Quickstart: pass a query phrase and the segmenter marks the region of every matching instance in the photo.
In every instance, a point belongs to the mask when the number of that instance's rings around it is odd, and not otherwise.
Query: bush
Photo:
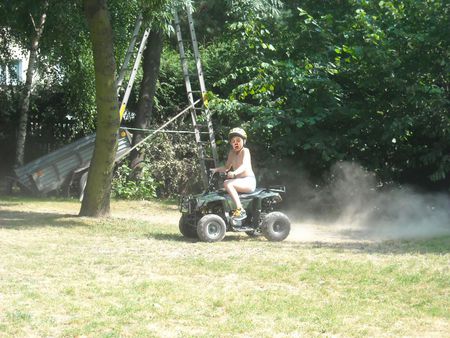
[[[133,180],[130,175],[132,170],[127,162],[118,167],[113,178],[112,187],[113,196],[118,198],[129,199],[151,199],[156,197],[156,191],[159,184],[152,176],[146,165],[142,169],[140,180]]]
[[[145,160],[139,164],[137,168],[131,168],[129,162],[124,163],[116,169],[113,179],[112,187],[113,195],[118,198],[131,199],[149,199],[158,197],[163,198],[175,197],[190,192],[201,189],[200,169],[197,156],[194,137],[192,135],[180,134],[157,134],[148,142],[141,146],[141,150],[145,155]]]
[[[172,134],[162,133],[154,136],[144,147],[146,162],[153,176],[160,184],[157,191],[158,197],[173,197],[190,192],[201,189],[200,169],[199,165],[194,136],[191,134]]]

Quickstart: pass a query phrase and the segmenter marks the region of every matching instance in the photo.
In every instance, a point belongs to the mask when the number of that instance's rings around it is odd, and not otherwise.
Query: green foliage
[[[153,114],[152,114],[155,119],[152,123],[159,123],[164,122],[177,111],[183,109],[187,106],[186,93],[184,87],[184,83],[180,63],[178,51],[166,47],[163,51],[163,56],[161,59],[160,71],[158,79],[156,93],[154,101]]]
[[[450,99],[450,42],[448,32],[450,25],[450,5],[444,0],[369,1],[351,0],[334,2],[306,1],[255,1],[203,0],[194,3],[194,17],[207,86],[212,92],[210,101],[219,149],[222,159],[228,150],[226,134],[230,127],[241,125],[248,130],[250,146],[258,174],[270,180],[288,171],[287,167],[280,168],[280,163],[290,163],[289,169],[304,170],[319,179],[338,160],[356,161],[376,173],[384,180],[419,183],[425,186],[447,187],[450,180]],[[34,136],[51,135],[57,144],[90,132],[95,128],[95,105],[92,58],[89,39],[80,1],[70,3],[54,2],[50,8],[40,51],[39,73],[44,83],[36,88],[36,98],[32,98],[32,114],[41,131]],[[192,140],[185,149],[180,139],[165,135],[166,139],[158,139],[163,150],[158,150],[155,143],[148,148],[152,177],[163,184],[158,187],[158,195],[173,195],[195,187],[180,176],[190,177],[199,170],[195,167]],[[153,124],[158,125],[185,107],[187,103],[176,43],[172,37],[166,40],[153,110]],[[170,6],[187,3],[183,0],[171,2],[157,0],[124,3],[116,0],[108,3],[114,25],[117,65],[121,64],[139,8],[144,8],[145,24],[164,26],[171,19]],[[1,30],[0,55],[3,61],[8,59],[7,42],[15,41],[26,50],[32,30],[31,20],[18,19],[40,14],[40,4],[30,1],[19,3],[8,1],[0,4],[1,24],[8,30]],[[14,136],[18,91],[8,91],[0,97],[2,104],[0,136],[4,142]],[[139,89],[136,85],[127,108],[133,112]],[[54,130],[60,125],[68,125],[69,129]],[[188,164],[183,162],[183,156],[193,162]]]
[[[112,193],[114,197],[125,199],[141,199],[148,200],[156,197],[156,191],[159,185],[152,177],[147,164],[142,167],[141,175],[138,180],[131,179],[132,170],[127,162],[118,167],[115,172],[112,183]]]
[[[201,190],[200,173],[193,135],[160,133],[155,135],[147,142],[141,146],[142,150],[145,154],[145,160],[138,165],[139,169],[139,175],[134,171],[127,162],[117,168],[113,180],[113,193],[115,197],[129,199],[149,199],[157,197],[165,198],[178,196],[189,192]]]
[[[215,108],[219,126],[242,124],[248,127],[251,135],[257,135],[256,158],[271,168],[279,167],[279,161],[287,159],[318,178],[338,160],[358,161],[387,180],[393,179],[431,185],[432,181],[443,181],[450,172],[448,155],[450,151],[449,92],[449,40],[446,32],[450,22],[448,3],[441,1],[383,1],[379,2],[357,1],[338,2],[292,1],[284,5],[279,15],[266,17],[246,15],[245,19],[231,23],[223,41],[215,41],[206,55],[212,73],[218,68],[223,73],[214,81],[214,90],[227,100],[217,99]]]
[[[157,193],[159,197],[172,197],[189,192],[200,190],[200,171],[196,151],[194,135],[190,134],[175,134],[161,133],[153,136],[150,140],[143,145],[147,163],[154,179],[160,183]],[[178,130],[186,130],[187,126],[179,125]]]

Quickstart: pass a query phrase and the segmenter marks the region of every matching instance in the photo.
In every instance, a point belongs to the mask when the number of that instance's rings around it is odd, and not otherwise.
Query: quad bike
[[[277,211],[282,199],[280,194],[285,192],[285,187],[261,188],[257,188],[254,192],[239,195],[242,204],[247,213],[247,217],[241,221],[233,219],[231,215],[234,204],[225,189],[217,189],[219,178],[219,174],[211,173],[208,188],[202,194],[183,196],[180,201],[180,210],[182,214],[179,223],[179,229],[182,235],[188,238],[196,238],[206,242],[215,242],[220,241],[224,238],[226,231],[243,232],[252,237],[262,235],[270,241],[282,241],[289,235],[290,229],[290,221],[286,215],[281,212]]]

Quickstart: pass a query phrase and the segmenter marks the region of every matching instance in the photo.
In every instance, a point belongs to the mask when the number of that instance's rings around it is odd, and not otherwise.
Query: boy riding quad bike
[[[234,204],[228,193],[223,189],[217,189],[216,185],[218,181],[219,175],[212,171],[210,175],[209,185],[206,191],[197,195],[182,196],[180,203],[180,210],[182,213],[179,223],[180,232],[187,238],[196,238],[206,242],[216,242],[223,239],[227,231],[244,232],[250,236],[264,235],[269,241],[282,241],[289,235],[290,229],[290,221],[286,215],[281,212],[277,211],[282,199],[280,194],[285,192],[284,187],[268,188],[257,188],[251,193],[240,194],[239,197],[247,217],[240,220],[232,217],[232,213]]]

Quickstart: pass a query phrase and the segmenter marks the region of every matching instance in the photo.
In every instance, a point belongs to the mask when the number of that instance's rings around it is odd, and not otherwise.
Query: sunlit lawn
[[[450,336],[450,236],[418,241],[360,242],[305,242],[288,240],[279,244],[236,234],[228,234],[223,242],[210,244],[184,240],[178,232],[178,210],[175,204],[151,202],[113,202],[111,219],[78,218],[79,203],[68,200],[39,200],[3,198],[0,202],[0,337],[41,337],[83,336],[92,337],[187,337],[222,337],[373,336],[406,336],[439,337]]]

